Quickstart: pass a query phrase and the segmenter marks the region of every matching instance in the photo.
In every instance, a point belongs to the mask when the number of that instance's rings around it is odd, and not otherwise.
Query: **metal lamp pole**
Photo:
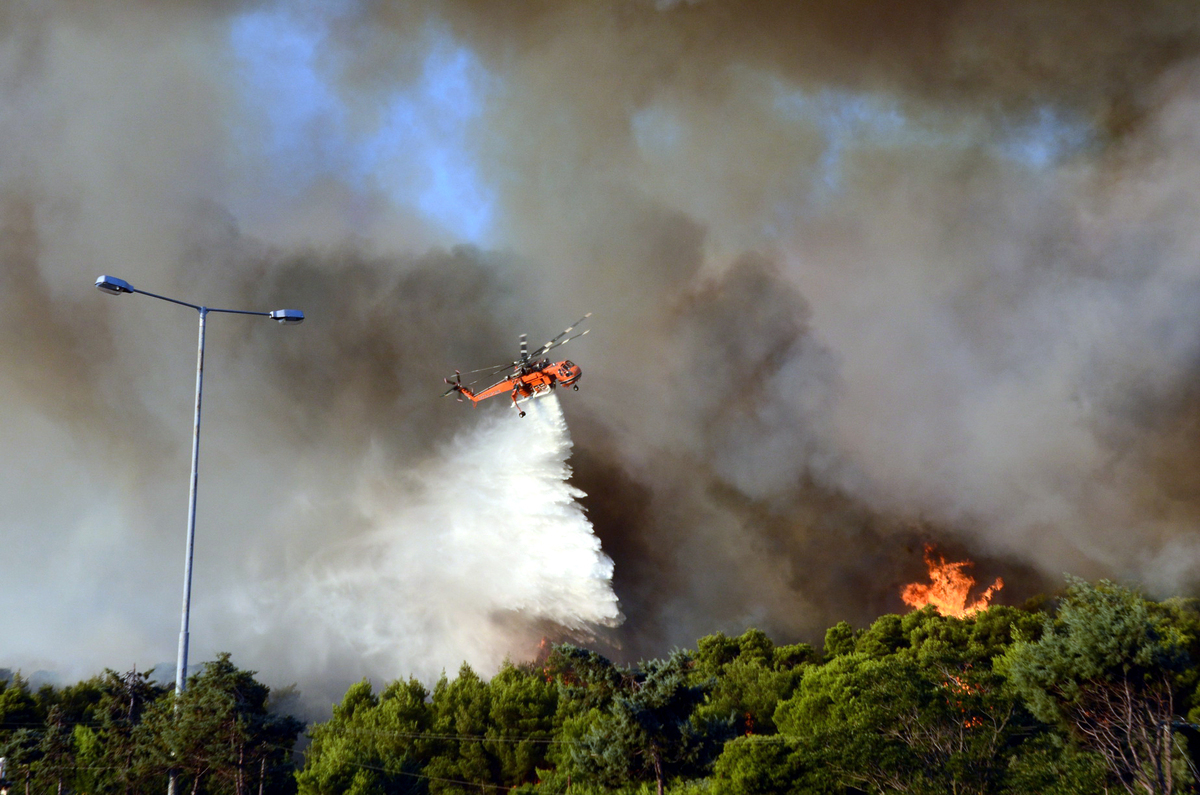
[[[134,288],[126,281],[102,274],[94,283],[97,288],[110,294],[137,293],[198,310],[199,323],[193,432],[183,592],[175,687],[176,697],[182,695],[186,682],[189,636],[190,607],[197,492],[204,349],[205,344],[206,319],[209,312],[262,316],[276,320],[282,324],[297,324],[305,320],[301,310],[286,309],[263,312],[210,308],[155,294]],[[169,795],[174,793],[176,776],[172,771],[168,791]]]

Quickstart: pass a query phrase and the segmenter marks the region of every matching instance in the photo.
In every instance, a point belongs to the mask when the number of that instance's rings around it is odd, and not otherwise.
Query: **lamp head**
[[[102,275],[95,281],[95,286],[101,290],[114,295],[118,295],[122,293],[134,293],[134,288],[127,282],[118,278],[106,275]]]
[[[304,315],[301,310],[291,309],[282,309],[269,312],[269,316],[282,324],[298,324],[304,321]]]

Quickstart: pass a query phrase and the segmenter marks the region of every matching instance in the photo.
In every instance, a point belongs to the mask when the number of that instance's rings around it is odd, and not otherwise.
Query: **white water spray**
[[[521,404],[528,416],[520,420],[510,412],[492,412],[473,429],[444,446],[432,460],[399,474],[377,459],[366,466],[355,501],[370,529],[351,542],[334,542],[311,559],[307,578],[290,577],[245,605],[255,624],[272,637],[282,629],[292,676],[308,683],[331,671],[388,679],[414,674],[427,681],[465,661],[484,674],[495,670],[505,657],[529,657],[542,633],[552,628],[582,634],[622,620],[611,582],[613,569],[578,501],[584,494],[568,483],[571,440],[556,396],[550,395]],[[340,683],[328,682],[333,693]]]

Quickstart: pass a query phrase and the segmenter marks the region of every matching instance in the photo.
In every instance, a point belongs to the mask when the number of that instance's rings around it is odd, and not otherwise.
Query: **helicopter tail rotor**
[[[461,371],[455,370],[455,379],[444,378],[443,381],[451,386],[443,395],[443,397],[448,396],[452,393],[459,393],[457,397],[458,402],[463,402],[463,396],[464,388],[461,382]]]

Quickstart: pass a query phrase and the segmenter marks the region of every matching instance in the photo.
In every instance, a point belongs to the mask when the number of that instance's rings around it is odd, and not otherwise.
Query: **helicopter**
[[[573,330],[591,316],[590,312],[561,333],[532,352],[528,350],[526,334],[520,334],[520,357],[516,361],[468,372],[467,374],[484,373],[477,381],[464,385],[461,381],[461,372],[456,369],[454,379],[447,378],[443,379],[450,387],[442,397],[458,393],[457,400],[462,403],[464,396],[475,404],[483,400],[508,392],[520,417],[524,417],[526,413],[519,405],[521,401],[550,392],[558,386],[570,386],[577,392],[579,388],[577,383],[581,376],[581,367],[568,360],[553,362],[543,356],[549,351],[588,333],[590,329],[568,337]],[[476,392],[469,389],[474,383],[503,373],[508,370],[513,371],[491,386]]]

